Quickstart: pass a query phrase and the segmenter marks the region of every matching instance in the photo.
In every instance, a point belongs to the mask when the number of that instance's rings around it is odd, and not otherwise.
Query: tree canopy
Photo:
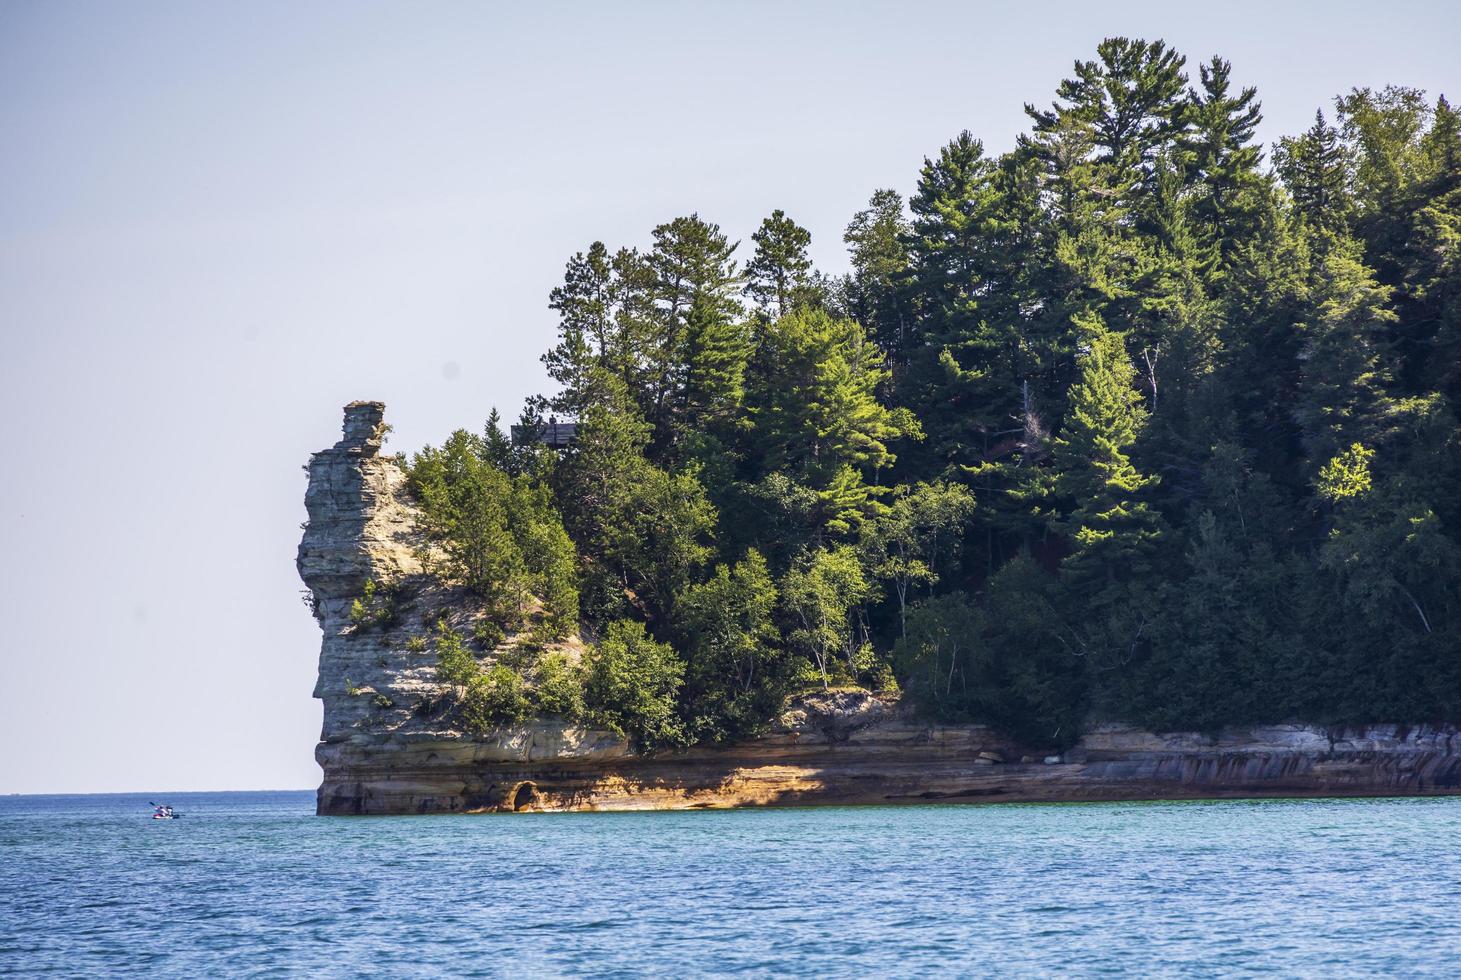
[[[962,131],[909,172],[912,194],[879,188],[845,226],[849,272],[826,276],[811,263],[811,233],[778,208],[748,234],[749,250],[697,213],[662,222],[639,245],[595,242],[570,258],[548,304],[559,318],[558,338],[542,359],[555,388],[524,409],[529,428],[550,410],[578,422],[576,442],[558,454],[506,441],[494,410],[483,439],[461,431],[409,464],[441,575],[464,585],[507,624],[537,616],[555,636],[579,626],[595,650],[580,668],[552,661],[550,710],[591,719],[652,748],[754,735],[796,689],[851,685],[898,689],[933,717],[991,722],[1035,743],[1064,744],[1095,718],[1190,730],[1298,718],[1314,722],[1461,719],[1461,123],[1450,102],[1403,86],[1352,89],[1268,151],[1257,141],[1260,95],[1220,56],[1195,64],[1160,40],[1110,38],[1077,63],[1005,154]],[[518,717],[524,696],[504,677],[477,681],[451,639],[440,640],[443,670],[497,717]]]

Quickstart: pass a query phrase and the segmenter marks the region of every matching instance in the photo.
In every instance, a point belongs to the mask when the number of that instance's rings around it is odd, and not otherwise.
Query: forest
[[[994,155],[966,131],[923,161],[911,197],[877,189],[844,229],[851,271],[831,276],[812,268],[809,231],[778,209],[742,244],[696,213],[661,223],[639,247],[593,243],[570,259],[549,304],[560,320],[556,342],[542,358],[556,390],[528,402],[513,440],[498,415],[402,462],[440,557],[434,573],[470,588],[497,623],[478,652],[444,627],[434,641],[441,675],[460,688],[463,707],[482,729],[538,711],[603,724],[650,750],[755,736],[798,690],[853,686],[895,692],[930,719],[989,723],[1036,744],[1067,745],[1092,721],[1120,720],[1160,730],[1214,731],[1224,725],[1299,720],[1314,723],[1461,720],[1461,120],[1448,102],[1409,87],[1355,88],[1318,112],[1307,131],[1259,145],[1260,97],[1218,56],[1194,66],[1164,43],[1111,37],[1059,84],[1008,153]],[[481,663],[501,634],[529,630],[543,645],[578,630],[591,648],[579,661],[546,651],[530,664]],[[578,424],[573,445],[554,451],[531,437],[551,418]]]

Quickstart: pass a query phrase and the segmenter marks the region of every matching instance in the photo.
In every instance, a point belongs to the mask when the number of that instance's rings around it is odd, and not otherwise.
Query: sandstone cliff
[[[356,402],[346,406],[343,439],[310,460],[306,526],[296,562],[323,634],[315,696],[324,703],[324,725],[316,756],[325,773],[317,804],[320,813],[345,814],[544,809],[631,809],[827,803],[868,803],[1461,793],[1461,739],[1453,727],[1382,725],[1353,730],[1287,725],[1229,731],[1216,738],[1188,733],[1158,735],[1115,725],[1095,727],[1068,753],[1017,744],[983,726],[939,726],[922,722],[896,703],[861,692],[833,692],[800,698],[771,733],[750,743],[644,758],[611,735],[545,718],[486,737],[465,735],[436,706],[442,701],[432,653],[411,641],[439,617],[463,629],[474,621],[470,605],[423,573],[423,549],[399,464],[379,453],[385,428],[381,402]],[[350,616],[368,581],[390,591],[400,608],[392,621],[365,628]]]

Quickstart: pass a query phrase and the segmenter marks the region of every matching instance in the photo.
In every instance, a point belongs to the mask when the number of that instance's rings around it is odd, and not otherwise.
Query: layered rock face
[[[394,461],[379,454],[385,430],[383,403],[355,402],[345,407],[343,437],[334,447],[314,454],[307,467],[309,480],[305,501],[309,519],[297,554],[297,568],[310,593],[312,610],[323,632],[318,679],[313,695],[324,703],[323,740],[327,743],[351,737],[379,720],[384,702],[430,686],[435,674],[427,664],[408,663],[399,637],[356,631],[350,617],[352,603],[364,593],[366,582],[395,583],[421,574],[413,511],[405,501],[405,473]]]
[[[613,735],[545,719],[482,738],[454,730],[430,707],[441,698],[432,654],[413,641],[437,617],[467,628],[475,615],[460,595],[423,575],[422,546],[400,466],[380,454],[384,408],[378,401],[346,406],[343,440],[311,458],[306,502],[309,518],[297,560],[323,634],[316,696],[324,702],[324,726],[316,756],[324,771],[317,807],[322,815],[592,809],[677,809],[757,805],[1154,799],[1280,796],[1357,796],[1461,793],[1461,735],[1452,727],[1382,725],[1353,730],[1290,725],[1232,730],[1215,737],[1187,733],[1159,735],[1115,725],[1097,726],[1067,753],[1017,744],[981,725],[940,726],[921,721],[894,701],[862,692],[824,692],[796,700],[768,736],[732,746],[642,758]],[[350,614],[368,581],[390,589],[404,610],[396,621],[364,629]]]

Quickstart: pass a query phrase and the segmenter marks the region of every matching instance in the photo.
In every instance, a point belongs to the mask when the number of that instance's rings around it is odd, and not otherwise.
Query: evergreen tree
[[[428,446],[412,458],[408,482],[423,511],[422,529],[433,548],[428,554],[442,576],[460,583],[481,599],[499,624],[515,629],[538,611],[542,635],[552,638],[564,637],[578,623],[579,601],[575,553],[546,486],[527,474],[511,477],[493,462],[485,441],[459,429],[439,450]]]
[[[651,435],[637,408],[617,379],[606,377],[599,380],[608,397],[589,406],[579,423],[577,440],[558,471],[558,498],[564,502],[565,522],[579,549],[589,558],[587,613],[597,623],[622,616],[632,608],[659,622],[666,621],[677,595],[695,576],[711,554],[707,540],[715,525],[715,512],[694,472],[670,473],[643,457]]]
[[[1259,170],[1263,152],[1254,140],[1256,128],[1263,118],[1255,87],[1247,87],[1235,94],[1231,94],[1231,65],[1217,56],[1199,67],[1201,90],[1191,93],[1190,130],[1183,144],[1185,163],[1198,190],[1190,206],[1192,227],[1197,231],[1205,265],[1212,267],[1211,275],[1221,278],[1243,244],[1258,232],[1264,204],[1264,178]]]
[[[866,209],[856,213],[844,232],[852,269],[848,291],[848,316],[865,325],[873,339],[893,364],[901,364],[911,343],[915,322],[907,294],[906,283],[910,270],[909,239],[911,232],[901,196],[891,188],[873,192]]]
[[[603,242],[594,242],[586,253],[576,253],[567,263],[563,284],[551,291],[549,307],[559,313],[559,344],[541,357],[548,374],[561,388],[547,403],[553,410],[577,417],[593,395],[589,387],[594,368],[605,367],[613,325],[610,295],[612,276],[610,259]]]
[[[1018,212],[1009,206],[1001,167],[984,157],[982,144],[965,132],[944,148],[937,161],[925,160],[917,192],[910,202],[914,218],[909,240],[911,291],[917,302],[920,344],[908,352],[909,365],[899,379],[900,399],[944,435],[936,444],[929,444],[925,469],[945,468],[986,458],[1017,417],[1022,381],[1039,370],[1040,354],[1032,352],[1020,315],[1022,252],[1015,241],[1023,232]]]
[[[1453,411],[1461,412],[1461,116],[1443,96],[1435,106],[1433,124],[1421,142],[1425,178],[1419,189],[1403,277],[1402,300],[1408,327],[1401,336],[1400,353],[1412,391],[1443,391],[1450,400]]]
[[[807,251],[811,241],[811,234],[778,209],[763,221],[760,227],[751,237],[756,249],[752,258],[747,264],[745,290],[768,316],[775,318],[789,312],[805,297],[812,267]]]
[[[1389,373],[1382,354],[1387,329],[1396,316],[1387,306],[1390,290],[1378,284],[1360,258],[1359,244],[1349,239],[1334,239],[1319,262],[1312,298],[1313,312],[1305,328],[1301,378],[1295,409],[1312,469],[1329,460],[1343,447],[1358,441],[1373,446],[1385,437],[1393,423],[1394,406],[1388,394]]]
[[[1032,744],[1063,748],[1075,742],[1081,733],[1090,701],[1087,657],[1079,654],[1080,638],[1064,611],[1058,583],[1027,554],[1017,554],[990,579],[984,597],[984,635],[971,684],[970,716],[989,719],[995,724]]]
[[[495,467],[509,473],[516,472],[514,448],[509,436],[502,427],[500,414],[494,406],[490,412],[484,427],[483,450],[485,458]]]
[[[889,377],[882,355],[855,321],[835,320],[821,309],[801,308],[767,325],[764,336],[765,374],[759,378],[753,405],[755,425],[753,436],[765,468],[783,470],[817,492],[822,502],[818,525],[834,533],[847,534],[879,510],[875,501],[884,491],[866,482],[862,473],[891,467],[896,457],[887,445],[894,440],[921,435],[916,421],[908,411],[891,409],[878,399],[878,390]]]
[[[752,349],[752,341],[747,321],[731,316],[712,299],[702,295],[693,299],[685,320],[686,345],[685,350],[684,415],[679,425],[688,432],[703,431],[726,436],[736,428],[745,394],[745,378]]]
[[[1290,195],[1299,214],[1314,228],[1334,232],[1347,228],[1352,207],[1350,188],[1351,163],[1347,147],[1343,144],[1338,130],[1327,124],[1321,109],[1316,112],[1314,125],[1301,136],[1283,138],[1275,149],[1275,167]]]
[[[1184,58],[1161,41],[1149,42],[1118,37],[1105,39],[1097,46],[1097,60],[1075,63],[1075,77],[1063,81],[1057,89],[1057,100],[1049,111],[1026,106],[1037,133],[1047,133],[1075,121],[1089,131],[1099,167],[1106,172],[1110,184],[1122,197],[1137,196],[1153,187],[1158,155],[1184,133],[1186,121]]]
[[[1082,357],[1082,378],[1070,391],[1069,412],[1054,443],[1057,494],[1068,502],[1071,508],[1060,525],[1070,536],[1073,550],[1064,563],[1065,571],[1098,590],[1091,598],[1097,602],[1118,579],[1129,580],[1149,570],[1151,553],[1162,532],[1162,519],[1141,499],[1157,479],[1136,469],[1128,453],[1146,426],[1147,414],[1134,387],[1135,372],[1119,336],[1092,317],[1081,324],[1086,350]]]
[[[654,433],[652,448],[659,458],[687,433],[686,403],[692,324],[697,344],[714,337],[716,348],[699,374],[696,396],[702,406],[722,404],[729,396],[722,392],[705,390],[704,383],[718,374],[734,379],[734,360],[740,356],[732,339],[734,324],[744,314],[737,298],[742,278],[732,257],[739,243],[731,243],[718,227],[694,214],[658,226],[653,230],[654,246],[646,261],[653,276],[654,304],[643,354],[644,371],[639,381],[642,410]]]

